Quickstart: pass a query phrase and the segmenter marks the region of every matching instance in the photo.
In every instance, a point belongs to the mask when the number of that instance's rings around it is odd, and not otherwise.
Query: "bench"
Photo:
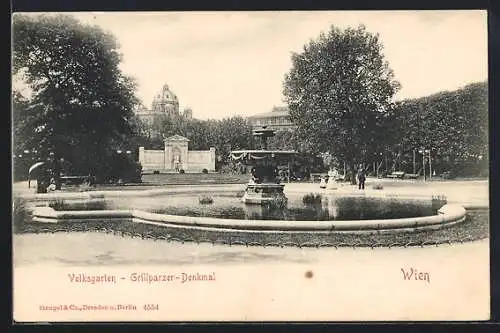
[[[310,178],[311,182],[322,181],[320,180],[328,175],[325,173],[310,173]]]
[[[440,175],[441,179],[445,180],[448,179],[453,179],[454,177],[453,173],[449,171],[446,171],[444,172]]]
[[[405,176],[403,177],[410,179],[416,179],[421,176],[418,174],[405,174]]]
[[[60,179],[61,183],[68,185],[77,185],[81,184],[86,180],[88,176],[61,176]]]
[[[396,171],[392,173],[387,175],[387,178],[394,178],[392,179],[396,178],[403,179],[405,175],[405,172],[401,171]]]

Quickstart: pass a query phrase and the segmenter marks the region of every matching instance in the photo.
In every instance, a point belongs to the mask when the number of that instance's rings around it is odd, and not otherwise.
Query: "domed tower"
[[[152,104],[152,112],[157,113],[164,113],[168,115],[179,115],[179,104],[177,96],[172,92],[166,83],[162,88],[160,92],[154,97]]]
[[[188,107],[186,108],[185,108],[183,112],[183,116],[187,119],[192,119],[193,116],[192,109]]]

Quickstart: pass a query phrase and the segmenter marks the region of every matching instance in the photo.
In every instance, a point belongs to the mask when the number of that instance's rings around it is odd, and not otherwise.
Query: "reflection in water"
[[[213,204],[200,204],[198,196],[181,194],[172,196],[162,196],[150,198],[139,198],[132,202],[128,199],[122,200],[117,200],[114,204],[116,208],[136,208],[158,213],[187,216],[256,220],[307,220],[313,221],[326,220],[353,220],[386,219],[427,216],[437,214],[437,210],[430,200],[411,200],[358,197],[347,197],[325,196],[319,203],[307,204],[303,203],[301,195],[288,195],[288,204],[286,208],[279,208],[262,205],[244,205],[237,196],[213,196]]]

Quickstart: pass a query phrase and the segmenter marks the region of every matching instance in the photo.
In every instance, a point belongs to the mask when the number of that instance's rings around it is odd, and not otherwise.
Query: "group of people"
[[[357,171],[358,189],[365,189],[366,173],[362,165],[360,165]],[[331,180],[335,180],[339,179],[340,175],[337,169],[333,168],[333,169],[329,171],[327,176],[325,178],[325,183]],[[323,185],[326,186],[326,185],[327,184]]]
[[[61,161],[57,160],[52,156],[47,159],[38,169],[36,178],[37,182],[37,193],[45,193],[61,189]]]
[[[54,191],[59,188],[58,187],[56,181],[56,176],[53,171],[53,170],[48,168],[44,168],[39,174],[37,178],[37,193],[45,193],[49,192]]]

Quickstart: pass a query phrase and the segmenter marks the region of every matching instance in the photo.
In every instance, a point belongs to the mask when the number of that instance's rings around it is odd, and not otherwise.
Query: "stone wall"
[[[142,165],[143,171],[150,171],[157,170],[166,172],[175,171],[175,160],[179,159],[181,168],[186,172],[202,172],[203,168],[209,171],[215,171],[215,148],[205,151],[190,151],[183,147],[177,150],[173,146],[167,145],[164,150],[145,150],[143,146],[139,148],[139,161]],[[176,154],[174,151],[180,152]]]
[[[188,151],[188,162],[189,170],[195,172],[201,172],[205,167],[209,171],[215,171],[215,148],[212,148],[208,151]]]
[[[165,167],[165,155],[163,150],[145,150],[144,147],[139,147],[139,162],[141,163],[143,170],[163,170]]]

